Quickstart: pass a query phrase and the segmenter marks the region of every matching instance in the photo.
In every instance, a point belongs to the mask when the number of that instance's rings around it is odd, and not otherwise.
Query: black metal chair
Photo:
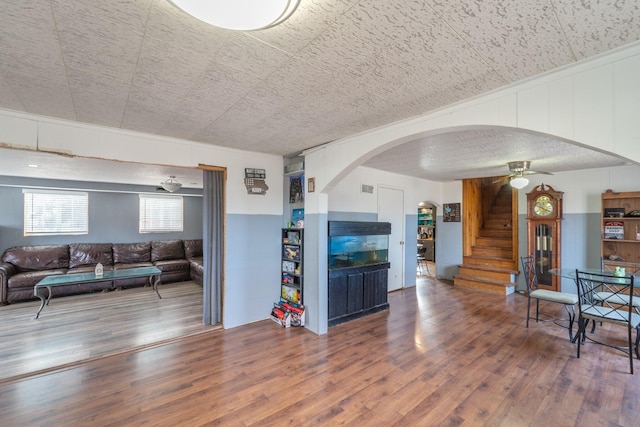
[[[633,275],[640,272],[640,264],[636,263],[622,261],[618,262],[608,260],[605,258],[601,258],[601,269],[604,274],[615,275],[616,267],[624,268],[625,274]],[[612,298],[611,294],[605,290],[601,290],[594,293],[594,299],[599,301],[603,299]],[[620,304],[628,305],[631,302],[628,296],[623,294],[619,294],[613,298],[619,299]],[[635,298],[631,303],[636,312],[640,314],[640,298]]]
[[[628,331],[628,346],[625,348],[597,341],[593,341],[625,352],[629,357],[631,374],[633,374],[633,351],[640,360],[639,346],[640,340],[640,315],[634,309],[634,298],[640,298],[635,292],[633,275],[618,276],[606,273],[596,274],[576,270],[576,280],[579,298],[577,348],[577,355],[579,359],[581,345],[586,339],[586,326],[589,320],[626,327]],[[635,343],[632,339],[632,329],[636,330]]]
[[[421,275],[423,273],[423,269],[426,269],[427,273],[430,274],[429,267],[426,257],[426,253],[427,249],[426,247],[419,247],[417,257],[418,269]]]
[[[539,306],[540,300],[555,303],[563,304],[568,314],[569,326],[568,325],[570,341],[574,342],[573,330],[573,326],[575,319],[575,306],[578,302],[578,297],[576,294],[539,289],[533,256],[526,256],[521,258],[525,280],[527,287],[527,312],[526,327],[529,327],[531,299],[535,299],[536,307],[536,314],[535,318],[537,323],[539,320]]]

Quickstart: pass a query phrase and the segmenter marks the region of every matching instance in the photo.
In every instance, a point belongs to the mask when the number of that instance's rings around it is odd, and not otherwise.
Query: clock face
[[[534,213],[539,216],[550,216],[553,212],[553,205],[548,195],[540,195],[536,200],[534,206]]]

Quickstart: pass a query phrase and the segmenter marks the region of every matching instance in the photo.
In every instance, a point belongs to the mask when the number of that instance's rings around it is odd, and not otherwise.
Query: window
[[[139,229],[139,233],[172,232],[183,232],[183,198],[178,196],[154,195],[140,194]]]
[[[24,236],[49,235],[71,235],[88,234],[88,193],[76,191],[62,191],[35,189],[23,189],[24,199]]]

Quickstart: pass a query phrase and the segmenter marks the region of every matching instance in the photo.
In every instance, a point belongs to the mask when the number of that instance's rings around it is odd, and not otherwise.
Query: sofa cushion
[[[150,283],[149,276],[138,276],[140,277],[121,278],[115,279],[113,283],[115,288],[124,288],[126,287],[147,285]],[[116,271],[133,268],[147,267],[151,267],[154,265],[149,262],[141,262],[139,263],[126,264],[118,263],[114,264],[114,270]]]
[[[154,262],[154,265],[164,273],[165,272],[189,271],[190,267],[189,261],[182,259],[175,260],[167,260]]]
[[[94,266],[100,263],[104,266],[113,265],[112,243],[106,243],[97,244],[87,243],[78,243],[76,244],[69,244],[69,251],[70,257],[69,264],[69,268],[75,268],[83,266]]]
[[[151,241],[151,262],[170,260],[175,260],[184,259],[185,255],[182,240],[168,240],[164,241]]]
[[[131,264],[144,263],[151,263],[151,246],[150,242],[141,242],[139,243],[117,244],[112,245],[113,251],[113,258],[114,264],[121,263]]]
[[[13,264],[19,272],[58,269],[66,269],[69,265],[69,249],[68,245],[43,245],[39,246],[20,246],[7,249],[3,254],[2,261]]]
[[[29,288],[33,294],[33,286],[46,277],[53,275],[61,275],[66,273],[68,269],[52,269],[50,270],[28,271],[16,274],[10,277],[7,284],[9,289],[24,288]]]
[[[190,278],[196,283],[202,287],[203,282],[204,268],[203,263],[203,259],[201,257],[190,259]]]
[[[195,258],[190,261],[190,269],[192,273],[197,275],[202,276],[204,271],[203,260],[201,257],[199,258]]]
[[[193,239],[191,240],[183,240],[183,244],[186,258],[189,259],[201,257],[203,256],[203,239]]]
[[[137,268],[149,267],[153,267],[153,264],[149,262],[142,262],[138,263],[118,263],[114,264],[113,269],[113,270],[117,271],[121,270]]]

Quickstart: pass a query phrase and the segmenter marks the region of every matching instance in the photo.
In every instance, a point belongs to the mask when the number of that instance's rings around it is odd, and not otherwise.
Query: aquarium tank
[[[329,253],[328,268],[331,269],[362,266],[388,262],[388,235],[355,235],[351,236],[329,236]]]

